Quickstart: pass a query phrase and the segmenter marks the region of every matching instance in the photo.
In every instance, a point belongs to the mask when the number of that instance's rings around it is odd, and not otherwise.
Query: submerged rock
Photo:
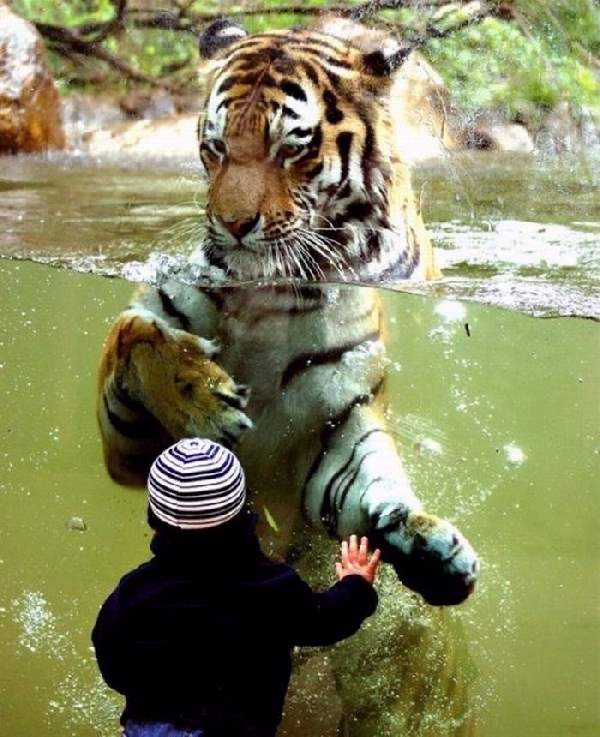
[[[74,531],[83,532],[87,530],[87,524],[83,518],[79,516],[74,515],[69,518],[66,522],[67,529]]]
[[[0,154],[30,153],[65,148],[65,138],[61,117],[61,105],[57,89],[48,69],[44,43],[34,27],[15,14],[0,1]]]

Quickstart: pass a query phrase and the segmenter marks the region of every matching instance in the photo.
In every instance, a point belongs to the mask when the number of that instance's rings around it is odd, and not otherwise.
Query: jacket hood
[[[193,569],[204,575],[211,571],[220,571],[224,568],[234,566],[237,570],[255,566],[257,559],[265,557],[261,550],[256,531],[258,515],[244,508],[236,517],[228,522],[210,529],[198,530],[183,530],[162,525],[156,530],[149,546],[158,563],[177,566],[181,570]]]

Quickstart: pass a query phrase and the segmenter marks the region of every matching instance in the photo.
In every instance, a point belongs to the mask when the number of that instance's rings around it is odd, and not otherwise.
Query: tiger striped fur
[[[258,507],[266,507],[281,528],[272,540],[283,555],[306,545],[305,522],[335,537],[364,532],[380,547],[402,581],[435,605],[464,601],[474,587],[479,564],[470,544],[452,524],[424,512],[410,485],[384,419],[385,341],[381,306],[374,289],[329,284],[333,279],[382,277],[427,278],[436,274],[430,243],[414,203],[409,176],[395,149],[391,95],[405,52],[397,41],[353,23],[328,19],[318,29],[247,35],[241,28],[224,21],[212,25],[201,39],[201,50],[213,58],[213,78],[200,131],[200,154],[208,177],[207,236],[200,248],[202,257],[230,278],[296,280],[296,284],[200,289],[169,280],[156,287],[143,287],[114,325],[105,344],[100,368],[98,413],[107,467],[114,479],[123,484],[142,484],[153,456],[176,438],[204,435],[236,448]]]
[[[437,274],[430,243],[413,200],[409,171],[400,158],[394,122],[394,94],[392,72],[403,60],[407,52],[394,40],[340,19],[327,22],[318,30],[261,34],[237,41],[214,63],[214,75],[201,130],[200,156],[211,181],[207,214],[209,232],[205,252],[210,262],[244,278],[299,277],[305,279],[338,279],[431,278]],[[330,34],[340,31],[342,39]]]

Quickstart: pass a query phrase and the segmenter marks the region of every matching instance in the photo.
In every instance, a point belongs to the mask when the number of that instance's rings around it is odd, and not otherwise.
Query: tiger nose
[[[260,217],[260,213],[257,213],[253,218],[249,219],[227,220],[222,217],[222,221],[225,227],[236,237],[241,238],[248,234],[255,228],[259,221]]]

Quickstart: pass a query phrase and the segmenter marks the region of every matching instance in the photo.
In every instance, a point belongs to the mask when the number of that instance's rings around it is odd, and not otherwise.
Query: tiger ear
[[[399,41],[388,33],[383,31],[371,29],[351,18],[325,15],[312,28],[317,31],[332,36],[348,43],[360,52],[359,58],[362,62],[362,70],[371,76],[384,79],[391,76],[403,63],[414,48],[408,43]]]
[[[391,77],[402,65],[413,49],[411,45],[407,43],[401,42],[394,38],[387,36],[384,40],[377,45],[377,48],[363,48],[363,55],[362,59],[364,71],[373,76],[381,78]]]
[[[203,59],[212,59],[229,46],[235,42],[240,40],[248,35],[247,31],[241,26],[225,18],[221,18],[211,23],[202,33],[199,38],[199,46],[200,54]]]

